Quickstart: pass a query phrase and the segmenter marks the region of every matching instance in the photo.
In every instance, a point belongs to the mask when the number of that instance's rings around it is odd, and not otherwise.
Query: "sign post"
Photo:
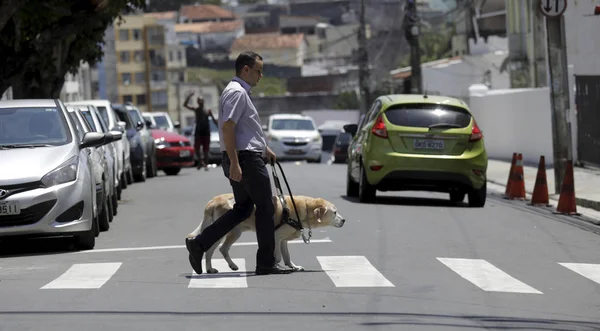
[[[560,190],[565,174],[566,162],[572,158],[571,143],[571,136],[569,127],[570,119],[568,114],[569,102],[569,92],[568,73],[564,19],[563,15],[567,7],[567,0],[539,0],[540,8],[545,17],[546,23],[547,44],[552,114],[553,150],[554,157],[555,193],[559,194]]]

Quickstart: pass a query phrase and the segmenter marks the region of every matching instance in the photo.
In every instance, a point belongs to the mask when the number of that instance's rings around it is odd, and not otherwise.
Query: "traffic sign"
[[[540,8],[541,12],[547,17],[558,17],[563,15],[566,10],[567,6],[567,0],[539,0]]]

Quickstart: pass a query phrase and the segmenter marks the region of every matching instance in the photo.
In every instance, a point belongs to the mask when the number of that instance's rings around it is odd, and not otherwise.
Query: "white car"
[[[104,121],[107,125],[110,131],[119,131],[123,134],[123,138],[119,140],[116,145],[117,149],[117,176],[121,189],[126,189],[129,183],[133,182],[133,177],[130,154],[130,143],[125,129],[126,123],[121,121],[114,111],[111,106],[111,102],[107,100],[84,100],[82,101],[77,101],[69,102],[70,105],[77,105],[84,106],[91,105],[95,107],[101,115]]]
[[[267,125],[263,126],[266,135],[268,147],[276,154],[278,160],[306,160],[310,162],[321,162],[322,151],[323,143],[322,138],[312,118],[308,116],[297,114],[277,114],[269,116]]]
[[[172,121],[170,115],[166,112],[143,112],[142,114],[145,120],[149,121],[152,124],[150,128],[153,129],[160,129],[171,132],[176,132],[180,127],[179,121]]]

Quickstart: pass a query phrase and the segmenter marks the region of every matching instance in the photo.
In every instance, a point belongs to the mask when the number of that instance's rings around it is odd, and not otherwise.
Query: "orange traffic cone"
[[[550,206],[549,201],[549,194],[548,190],[546,172],[545,161],[545,157],[542,155],[540,158],[536,180],[532,196],[530,205],[541,205]]]
[[[511,178],[513,174],[514,170],[515,162],[516,164],[517,153],[513,153],[510,170],[509,171],[506,188],[504,196],[507,197],[509,194],[510,190]]]
[[[581,215],[577,211],[576,206],[576,202],[574,186],[574,182],[573,165],[572,160],[568,160],[566,164],[565,174],[561,188],[559,200],[556,212],[554,212],[558,214],[575,215]]]
[[[510,188],[508,194],[505,198],[510,199],[517,199],[524,200],[526,199],[524,178],[523,167],[522,154],[518,152],[513,173],[509,181]]]

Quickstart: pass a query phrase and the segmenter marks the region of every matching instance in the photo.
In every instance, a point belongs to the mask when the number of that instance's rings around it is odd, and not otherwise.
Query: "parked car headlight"
[[[322,138],[320,135],[315,136],[312,140],[314,141],[312,142],[321,142]]]
[[[51,187],[57,185],[62,184],[76,180],[77,176],[77,173],[79,157],[78,156],[74,156],[59,166],[55,169],[46,174],[41,180],[42,184],[46,187]]]

